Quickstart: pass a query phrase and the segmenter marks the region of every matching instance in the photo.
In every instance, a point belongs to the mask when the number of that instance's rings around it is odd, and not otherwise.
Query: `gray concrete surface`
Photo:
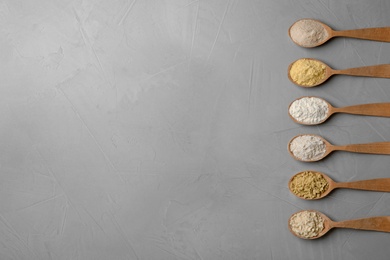
[[[336,29],[390,26],[390,2],[378,0],[302,0],[296,1],[274,0],[0,0],[0,259],[159,259],[300,259],[390,259],[390,234],[369,231],[335,230],[322,239],[311,241],[297,239],[287,229],[287,220],[291,214],[302,209],[318,209],[336,220],[390,214],[390,195],[385,193],[341,190],[333,192],[329,198],[313,202],[299,200],[288,191],[287,182],[295,172],[310,169],[323,171],[339,182],[390,176],[388,156],[355,154],[339,152],[318,163],[300,163],[291,158],[286,149],[288,141],[298,133],[317,133],[336,144],[390,141],[390,119],[347,115],[337,115],[320,127],[303,127],[292,122],[287,113],[287,106],[293,99],[305,95],[315,95],[325,98],[335,106],[342,106],[375,102],[390,102],[390,80],[341,76],[336,76],[320,88],[304,89],[293,85],[287,78],[287,66],[294,60],[304,57],[318,58],[338,69],[390,62],[390,44],[350,39],[334,39],[322,47],[313,49],[298,48],[288,37],[287,30],[296,19],[307,17],[319,19]]]

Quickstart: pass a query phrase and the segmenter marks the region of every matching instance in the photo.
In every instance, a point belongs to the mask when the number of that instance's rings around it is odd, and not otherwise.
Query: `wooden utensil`
[[[377,154],[390,155],[390,142],[377,142],[373,143],[357,144],[341,145],[339,146],[333,145],[326,140],[320,136],[312,134],[305,134],[301,135],[298,135],[294,137],[289,141],[288,146],[288,150],[290,154],[294,159],[305,162],[311,162],[318,161],[324,158],[334,151],[345,151],[349,152],[358,153]],[[324,143],[326,147],[325,153],[319,158],[307,161],[303,160],[299,158],[294,155],[290,148],[291,142],[296,138],[300,136],[305,136],[305,135],[309,136],[313,136],[321,139]]]
[[[304,59],[316,61],[324,65],[325,67],[325,75],[323,79],[317,83],[312,85],[303,85],[298,83],[293,80],[290,74],[291,67],[296,61],[291,63],[288,68],[288,77],[290,81],[299,86],[308,88],[317,86],[325,82],[329,78],[334,75],[340,74],[345,75],[356,76],[371,77],[386,78],[390,78],[390,64],[384,64],[368,66],[338,70],[333,69],[323,62],[319,60],[311,58],[304,58]]]
[[[324,227],[322,231],[316,236],[308,238],[300,236],[300,235],[295,233],[292,229],[290,223],[291,217],[298,213],[293,214],[289,219],[288,224],[289,229],[291,233],[300,238],[307,239],[316,239],[321,237],[327,233],[330,230],[334,228],[347,228],[352,229],[365,230],[385,232],[390,232],[390,216],[380,216],[348,220],[337,222],[333,221],[328,217],[324,214],[318,211],[314,210],[307,210],[313,212],[315,212],[321,216],[324,221]]]
[[[317,123],[307,123],[299,121],[295,118],[289,113],[290,118],[297,123],[305,125],[316,125],[324,123],[330,116],[336,113],[342,113],[358,115],[376,116],[381,117],[390,117],[390,103],[379,103],[363,104],[344,107],[337,108],[332,106],[330,103],[323,99],[318,97],[313,97],[323,100],[328,106],[328,112],[326,117],[321,121]],[[290,103],[289,108],[289,112],[291,106],[294,102],[303,98],[310,98],[314,96],[307,96],[305,97],[301,97],[297,99]]]
[[[323,44],[333,37],[344,37],[361,39],[377,41],[386,42],[390,42],[390,27],[368,28],[350,30],[336,31],[331,28],[327,25],[317,20],[313,19],[300,19],[293,24],[289,29],[289,35],[293,42],[302,47],[310,48],[319,46]],[[328,37],[324,38],[323,40],[318,42],[314,42],[308,45],[302,45],[295,39],[291,35],[291,30],[296,24],[303,20],[307,20],[320,25],[323,29],[327,31]]]
[[[320,199],[325,197],[333,190],[338,188],[355,189],[360,190],[377,191],[386,192],[390,192],[390,178],[384,178],[364,180],[349,182],[336,182],[327,175],[321,172],[315,171],[310,172],[315,172],[320,174],[324,177],[328,184],[328,187],[326,191],[319,196],[321,197],[313,198],[306,198],[298,196],[297,194],[293,192],[291,187],[291,183],[296,176],[305,172],[300,172],[291,177],[289,181],[288,186],[291,192],[298,197],[302,199],[309,200],[313,200]]]

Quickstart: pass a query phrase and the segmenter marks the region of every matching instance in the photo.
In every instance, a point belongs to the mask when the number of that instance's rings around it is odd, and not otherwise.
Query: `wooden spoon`
[[[332,152],[335,151],[344,151],[357,153],[378,154],[390,155],[390,142],[380,142],[361,144],[352,144],[339,146],[333,145],[326,140],[320,136],[312,134],[301,134],[303,135],[298,135],[294,137],[289,141],[288,146],[288,150],[291,156],[295,159],[304,162],[311,162],[318,161],[324,158]],[[314,139],[320,140],[324,143],[325,149],[323,153],[311,159],[299,158],[292,152],[290,147],[292,142],[299,136],[310,136],[316,138]],[[305,147],[306,150],[310,150],[310,147]]]
[[[289,115],[291,119],[297,123],[305,125],[316,125],[324,123],[330,116],[336,113],[342,113],[358,115],[376,116],[383,117],[390,117],[390,103],[376,103],[356,105],[344,107],[337,108],[332,106],[329,102],[321,98],[312,96],[304,96],[306,97],[301,97],[297,99],[290,103],[289,108]],[[291,115],[290,109],[292,104],[297,101],[298,101],[304,98],[313,98],[320,99],[328,105],[328,110],[326,116],[323,117],[321,121],[310,120],[306,120],[306,122],[299,121],[299,120]],[[320,111],[316,111],[318,115]],[[311,108],[309,107],[306,109],[308,110]],[[313,110],[316,107],[312,107]],[[309,111],[312,113],[314,111]]]
[[[305,172],[305,171],[298,173],[291,177],[290,182],[289,180],[288,186],[291,192],[298,197],[302,199],[309,200],[314,200],[323,198],[329,194],[333,190],[339,188],[353,189],[362,190],[377,191],[386,192],[390,192],[390,178],[384,178],[365,180],[349,182],[336,182],[324,173],[316,171],[310,171],[321,174],[328,183],[328,187],[319,197],[315,198],[305,198],[300,196],[292,191],[291,183],[296,176],[301,174]]]
[[[390,27],[370,28],[358,29],[352,30],[336,31],[331,28],[327,25],[317,20],[313,19],[300,19],[293,24],[289,29],[289,35],[293,42],[302,47],[310,48],[319,46],[326,42],[330,39],[334,37],[344,37],[362,39],[369,40],[386,42],[390,42]],[[311,21],[315,27],[320,28],[320,30],[325,30],[327,37],[326,37],[319,41],[310,41],[310,43],[304,44],[297,39],[291,34],[291,30],[296,28],[302,21]],[[300,33],[308,33],[303,31]]]
[[[288,77],[290,81],[299,86],[304,87],[314,87],[319,85],[325,82],[329,78],[334,75],[340,74],[354,76],[372,77],[385,78],[390,78],[390,64],[384,64],[368,66],[338,70],[333,69],[323,62],[319,60],[310,58],[304,58],[302,59],[317,61],[325,66],[325,75],[323,79],[319,81],[315,84],[309,85],[303,85],[293,80],[290,74],[290,71],[293,64],[299,60],[297,60],[291,63],[288,68]]]
[[[315,212],[321,216],[324,221],[324,227],[320,233],[316,236],[308,238],[301,236],[293,231],[291,227],[290,221],[293,216],[299,212],[295,213],[289,218],[288,225],[289,229],[291,233],[300,238],[307,239],[316,239],[321,237],[327,233],[330,230],[334,228],[345,228],[363,230],[375,231],[386,232],[390,232],[390,216],[380,216],[348,220],[337,222],[333,221],[328,217],[324,214],[318,211],[314,210],[306,210],[311,212]]]

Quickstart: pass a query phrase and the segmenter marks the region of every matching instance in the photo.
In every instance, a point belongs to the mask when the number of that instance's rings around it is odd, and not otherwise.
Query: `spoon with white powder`
[[[305,96],[307,97],[302,97],[295,100],[289,105],[289,116],[297,123],[305,125],[316,125],[320,124],[324,122],[333,114],[338,113],[342,113],[360,115],[376,116],[385,117],[390,117],[390,103],[377,103],[356,105],[338,108],[334,107],[328,102],[322,98],[310,96]]]
[[[289,35],[293,42],[302,47],[310,48],[319,46],[326,42],[330,39],[334,37],[344,37],[378,41],[386,42],[390,42],[390,27],[371,28],[357,29],[353,30],[335,31],[327,25],[317,20],[311,19],[305,19],[297,20],[289,29]]]
[[[312,134],[305,134],[301,135],[298,135],[294,137],[289,141],[288,146],[288,150],[290,154],[294,159],[305,162],[312,162],[321,160],[334,151],[344,151],[357,153],[378,154],[390,155],[390,142],[381,142],[361,144],[355,144],[343,145],[339,146],[333,145],[326,140],[320,136]]]
[[[377,216],[357,219],[340,221],[339,222],[333,221],[328,217],[324,214],[318,211],[314,210],[302,210],[291,215],[288,221],[288,226],[291,233],[300,238],[305,239],[316,239],[321,237],[327,233],[330,230],[334,228],[343,228],[363,230],[386,232],[390,232],[390,216]]]
[[[325,82],[329,78],[334,75],[342,75],[370,77],[385,78],[390,78],[390,64],[383,64],[338,70],[333,69],[329,66],[323,62],[319,60],[311,58],[301,58],[291,63],[288,68],[288,77],[290,81],[299,86],[304,87],[314,87],[319,85]]]

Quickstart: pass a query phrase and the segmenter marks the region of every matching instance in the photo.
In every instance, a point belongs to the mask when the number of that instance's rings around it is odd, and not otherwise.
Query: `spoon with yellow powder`
[[[302,47],[310,48],[319,46],[326,42],[330,39],[334,37],[342,37],[355,38],[369,40],[386,42],[390,42],[390,27],[370,28],[357,29],[353,30],[335,31],[327,25],[317,20],[311,19],[301,19],[295,22],[289,29],[289,35],[293,42]]]
[[[390,178],[384,178],[365,180],[349,182],[336,182],[324,173],[315,171],[304,171],[296,174],[292,176],[288,184],[290,190],[293,194],[302,199],[309,200],[314,200],[323,198],[329,194],[333,190],[337,188],[341,188],[373,191],[390,192]]]
[[[321,160],[334,151],[344,151],[358,153],[377,154],[390,155],[390,142],[382,142],[359,144],[340,145],[340,146],[333,145],[326,140],[320,136],[312,134],[301,134],[303,135],[298,135],[292,138],[288,144],[288,150],[290,154],[294,159],[305,162],[312,162]]]
[[[332,220],[324,214],[318,211],[312,210],[304,210],[295,213],[289,218],[288,222],[288,226],[291,233],[300,238],[307,239],[316,239],[321,237],[324,235],[330,230],[334,228],[343,228],[363,230],[374,231],[386,232],[390,232],[390,216],[379,216],[356,219],[350,220],[346,220],[337,222]]]
[[[289,65],[288,70],[288,78],[295,84],[302,87],[312,87],[320,85],[324,82],[330,77],[334,75],[340,74],[354,76],[374,77],[383,78],[390,78],[390,64],[384,64],[339,70],[335,70],[330,67],[326,64],[316,59],[308,58],[303,58],[295,61]]]
[[[310,96],[302,97],[295,100],[290,104],[288,109],[289,115],[293,121],[300,124],[307,125],[316,125],[320,124],[324,122],[332,115],[336,113],[342,113],[360,115],[375,116],[386,117],[390,117],[390,103],[376,103],[356,105],[344,107],[333,107],[330,103],[323,99],[318,97]]]

